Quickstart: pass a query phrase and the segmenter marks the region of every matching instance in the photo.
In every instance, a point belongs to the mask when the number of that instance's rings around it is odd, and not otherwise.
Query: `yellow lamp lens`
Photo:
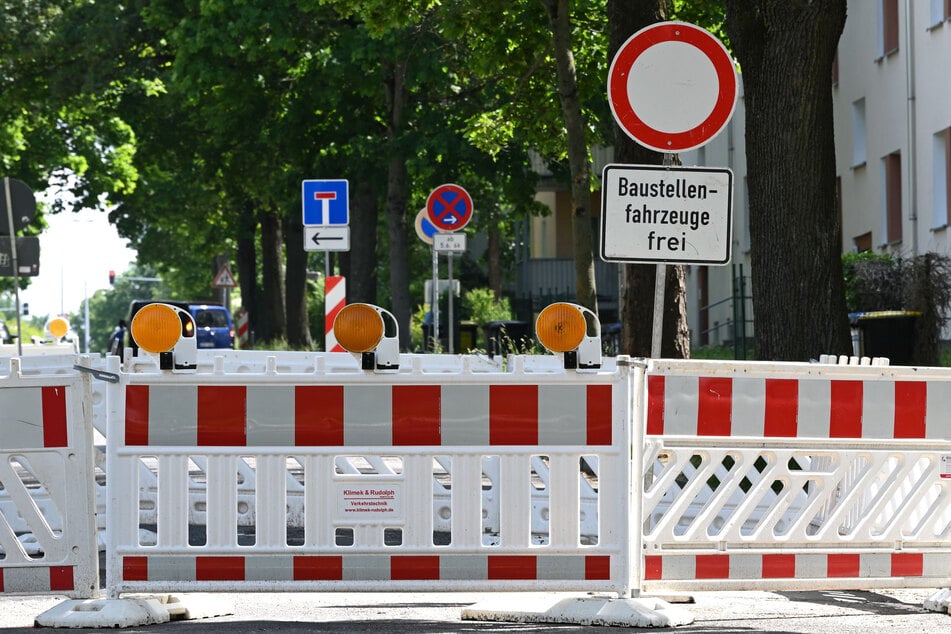
[[[374,306],[362,303],[355,303],[348,305],[341,309],[335,319],[333,329],[337,341],[342,347],[351,352],[367,352],[374,349],[383,337],[384,331],[384,323],[382,317]]]
[[[58,317],[51,320],[48,324],[48,329],[51,336],[57,339],[61,339],[68,333],[69,325],[67,321],[64,318]]]
[[[535,328],[537,337],[544,347],[553,352],[564,352],[576,349],[582,342],[586,333],[587,327],[584,315],[578,307],[569,303],[554,303],[543,309],[536,320]]]
[[[139,347],[151,353],[161,353],[172,349],[179,340],[182,334],[182,322],[174,308],[165,304],[156,303],[145,306],[136,313],[132,321],[130,328],[133,339]]]

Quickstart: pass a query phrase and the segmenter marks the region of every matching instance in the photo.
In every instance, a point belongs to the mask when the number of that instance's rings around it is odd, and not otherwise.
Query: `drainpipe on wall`
[[[909,218],[911,224],[912,238],[912,256],[918,256],[918,242],[917,182],[916,127],[914,45],[914,26],[912,0],[905,0],[905,29],[906,53],[905,57],[906,73],[906,120],[908,159],[908,184]]]

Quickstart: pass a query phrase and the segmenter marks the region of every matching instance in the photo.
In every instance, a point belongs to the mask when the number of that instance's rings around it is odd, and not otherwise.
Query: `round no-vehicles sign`
[[[642,165],[607,165],[602,173],[601,258],[609,262],[669,263],[721,265],[730,262],[732,237],[732,207],[733,173],[727,168],[692,168]]]
[[[616,121],[626,134],[642,145],[660,152],[681,152],[704,145],[720,132],[733,116],[738,94],[738,81],[735,67],[728,51],[718,39],[702,28],[685,22],[661,22],[644,28],[630,37],[619,49],[610,66],[608,80],[608,100]]]

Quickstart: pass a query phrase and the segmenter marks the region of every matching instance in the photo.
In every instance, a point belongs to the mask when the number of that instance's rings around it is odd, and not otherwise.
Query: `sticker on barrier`
[[[98,554],[96,535],[91,426],[84,403],[87,399],[88,381],[72,370],[54,374],[22,373],[20,358],[12,358],[9,374],[0,377],[0,594],[57,594],[80,598],[94,597],[98,592]]]

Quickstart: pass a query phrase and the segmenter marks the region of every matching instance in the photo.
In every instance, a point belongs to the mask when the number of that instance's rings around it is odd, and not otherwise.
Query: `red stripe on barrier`
[[[125,392],[126,397],[125,410],[125,444],[131,446],[149,445],[149,385],[127,385]]]
[[[860,574],[860,554],[829,554],[827,557],[827,577],[858,577]]]
[[[646,431],[647,435],[663,435],[664,431],[665,384],[665,377],[662,375],[651,375],[647,376],[648,398],[647,427]]]
[[[663,557],[659,555],[644,556],[644,580],[659,580],[663,579]]]
[[[510,556],[498,555],[489,555],[487,559],[488,580],[535,580],[537,576],[537,566],[536,557],[528,555],[523,556],[517,555]]]
[[[893,553],[891,556],[891,577],[919,577],[923,576],[923,554],[919,553]]]
[[[732,379],[723,377],[699,377],[697,436],[731,436],[732,389]]]
[[[344,386],[318,386],[310,385],[295,387],[295,445],[300,446],[340,446],[344,444]]]
[[[762,577],[771,579],[780,578],[795,578],[796,564],[796,557],[792,554],[764,554],[762,557]]]
[[[927,383],[922,381],[896,381],[894,393],[895,405],[894,428],[893,438],[926,438],[927,387]]]
[[[588,385],[586,392],[586,409],[587,427],[586,442],[590,445],[612,445],[612,426],[613,398],[612,385]]]
[[[196,561],[196,581],[245,581],[245,559],[241,556],[197,556]]]
[[[798,428],[798,381],[794,379],[765,379],[765,402],[764,433],[765,437],[796,437]]]
[[[862,412],[863,382],[858,380],[831,380],[830,431],[830,438],[862,438]]]
[[[44,447],[64,447],[68,445],[66,399],[66,386],[44,386],[41,392]]]
[[[74,582],[74,566],[54,566],[49,568],[50,582],[50,591],[71,591],[75,589]]]
[[[585,557],[585,580],[611,580],[610,560],[610,556],[605,555],[595,556],[590,555]]]
[[[148,558],[144,556],[127,556],[122,558],[122,579],[125,581],[148,581]]]
[[[441,389],[439,385],[394,385],[392,389],[392,443],[397,446],[416,445],[441,445]]]
[[[390,560],[390,580],[440,580],[440,565],[438,556],[405,556],[393,555]]]
[[[730,555],[697,555],[695,562],[695,579],[728,579],[730,568]]]
[[[343,567],[342,556],[293,556],[293,572],[295,581],[330,581],[343,580]]]
[[[247,445],[246,422],[246,386],[198,386],[197,397],[197,445],[202,446],[243,446]]]
[[[526,445],[533,446],[538,444],[538,385],[489,385],[489,437],[490,445]]]

